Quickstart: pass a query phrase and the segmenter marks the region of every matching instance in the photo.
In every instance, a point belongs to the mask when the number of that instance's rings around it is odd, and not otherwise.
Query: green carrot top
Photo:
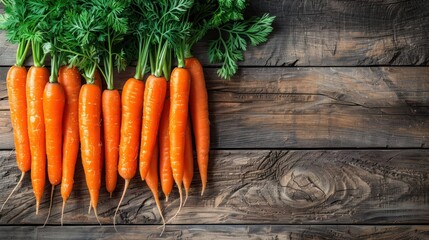
[[[216,1],[210,0],[201,0],[195,2],[190,14],[192,16],[190,20],[192,24],[191,33],[187,41],[185,52],[185,57],[191,57],[191,49],[195,43],[199,41],[210,31],[212,34],[209,44],[208,56],[211,63],[222,63],[221,67],[217,72],[219,76],[225,79],[230,79],[236,72],[238,67],[237,62],[244,60],[243,53],[247,50],[248,40],[252,46],[256,46],[266,41],[273,28],[271,27],[275,17],[265,14],[260,17],[251,17],[246,19],[244,15],[244,11],[247,5],[245,0],[220,0]]]
[[[115,66],[120,70],[124,70],[127,64],[125,57],[125,52],[122,43],[125,37],[128,33],[128,27],[129,1],[99,0],[91,1],[78,1],[79,8],[74,9],[65,15],[64,26],[66,30],[62,38],[64,49],[60,50],[67,52],[69,56],[68,61],[71,65],[77,66],[81,70],[86,81],[91,84],[94,83],[94,74],[96,69],[99,69],[107,84],[107,89],[113,89],[113,70]]]
[[[28,16],[28,10],[27,6],[26,1],[22,0],[2,0],[1,3],[5,6],[4,10],[4,14],[0,14],[0,30],[6,31],[6,36],[8,41],[19,45],[18,46],[16,55],[16,59],[15,66],[22,66],[25,62],[30,45],[30,41],[23,36],[27,35],[30,29],[31,25],[27,20]]]

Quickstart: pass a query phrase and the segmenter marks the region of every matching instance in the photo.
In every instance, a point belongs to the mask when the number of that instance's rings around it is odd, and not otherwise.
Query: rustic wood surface
[[[246,68],[241,70],[237,76],[230,81],[218,80],[214,69],[205,69],[209,93],[211,128],[212,135],[211,141],[213,149],[247,148],[367,148],[381,147],[386,148],[429,147],[429,67],[366,67],[362,68],[340,67],[319,68],[315,67],[305,67],[303,68]],[[0,90],[0,144],[0,149],[13,149],[12,129],[10,123],[6,92]],[[126,79],[133,74],[135,69],[131,68],[117,76],[117,87],[121,88]],[[7,68],[1,67],[0,76],[4,76]]]
[[[369,65],[429,65],[429,7],[429,1],[423,0],[409,0],[405,1],[389,0],[382,1],[366,0],[311,0],[301,1],[289,0],[285,1],[277,0],[256,0],[251,2],[249,12],[256,15],[261,15],[266,12],[277,17],[274,25],[275,29],[268,43],[256,48],[250,47],[245,56],[245,61],[239,64],[246,66],[346,66]],[[1,33],[0,41],[0,65],[7,66],[14,64],[16,46],[5,42],[5,35]],[[195,47],[195,55],[201,57],[205,65],[210,65],[207,59],[207,41]]]
[[[172,223],[181,224],[361,224],[429,224],[429,162],[427,158],[429,150],[294,150],[290,151],[278,150],[220,150],[211,152],[209,168],[209,181],[206,193],[203,197],[198,196],[201,186],[196,173],[188,201],[182,211]],[[160,218],[150,192],[137,175],[132,181],[127,196],[116,220],[120,224],[160,224]],[[40,213],[36,217],[34,199],[29,178],[27,177],[21,189],[5,207],[0,218],[0,224],[26,225],[43,224],[48,210],[49,200],[49,186],[46,187]],[[87,215],[89,201],[82,168],[79,163],[76,172],[76,183],[66,209],[64,220],[66,224],[97,224],[93,214]],[[13,151],[0,151],[1,176],[0,203],[2,203],[18,179],[20,174],[16,167]],[[103,186],[100,196],[98,211],[102,224],[112,224],[112,217],[123,186],[122,180],[110,200]],[[167,220],[173,216],[178,206],[178,197],[176,189],[167,204],[163,200],[163,211]],[[60,220],[61,197],[57,189],[52,214],[48,224],[59,224]]]
[[[268,42],[257,48],[250,47],[238,73],[231,81],[223,81],[216,77],[216,65],[210,64],[206,58],[207,40],[196,46],[194,52],[205,66],[210,105],[212,137],[208,188],[204,197],[199,196],[200,186],[198,172],[195,176],[190,198],[178,217],[167,228],[162,238],[173,239],[386,239],[429,239],[429,130],[429,1],[423,0],[305,0],[255,0],[250,2],[249,13],[260,15],[265,12],[276,15],[275,29]],[[57,188],[49,226],[41,228],[47,214],[49,186],[46,187],[40,214],[35,216],[35,202],[28,174],[20,189],[0,214],[0,239],[157,239],[161,221],[148,188],[136,175],[117,218],[119,234],[111,226],[113,214],[123,186],[121,181],[111,200],[102,186],[98,212],[103,225],[98,227],[94,216],[87,213],[89,199],[80,162],[77,167],[75,187],[67,206],[64,220],[67,226],[59,227],[61,199]],[[0,32],[0,166],[0,205],[19,178],[19,173],[16,167],[6,88],[4,80],[9,66],[14,65],[16,46],[6,42],[5,34]],[[175,189],[168,204],[163,201],[163,211],[169,220],[178,208],[178,195]],[[135,70],[131,67],[117,77],[116,87],[121,88],[124,82]]]
[[[316,240],[328,239],[335,240],[360,239],[395,240],[411,239],[418,240],[429,239],[429,226],[394,226],[390,225],[386,226],[369,226],[313,225],[192,225],[188,226],[184,225],[175,225],[167,226],[166,230],[161,237],[159,236],[160,230],[159,226],[144,225],[146,226],[118,226],[118,232],[116,232],[112,226],[66,226],[62,227],[50,226],[42,227],[22,226],[6,226],[0,227],[0,234],[3,239],[47,239],[57,240],[68,239],[128,239],[132,240],[151,239],[205,239],[209,240],[228,239],[268,239],[301,240],[311,239]]]

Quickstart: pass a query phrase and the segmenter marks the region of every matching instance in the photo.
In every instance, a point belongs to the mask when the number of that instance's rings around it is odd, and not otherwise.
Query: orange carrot
[[[0,210],[1,212],[5,205],[21,183],[25,175],[25,173],[29,171],[31,166],[31,160],[30,147],[28,133],[27,113],[26,90],[26,80],[27,72],[25,67],[17,66],[12,66],[8,72],[6,81],[7,85],[8,98],[10,107],[11,120],[14,136],[14,143],[16,151],[16,159],[18,168],[21,172],[21,177],[20,179],[3,204]]]
[[[171,72],[170,85],[170,100],[171,104],[170,107],[169,126],[170,148],[170,158],[173,175],[176,184],[179,190],[180,200],[180,205],[179,209],[174,217],[178,214],[182,206],[182,185],[184,170],[186,125],[187,127],[190,84],[191,78],[189,71],[186,69],[177,67]]]
[[[170,153],[169,130],[169,117],[170,107],[169,90],[166,96],[162,113],[161,118],[159,129],[159,144],[160,150],[159,148],[160,154],[159,152],[160,158],[160,178],[162,190],[166,198],[166,201],[168,201],[168,197],[172,190],[174,180],[173,179],[171,166],[170,159]]]
[[[48,179],[52,186],[51,191],[50,204],[47,219],[46,217],[45,226],[49,218],[52,207],[54,189],[56,185],[60,184],[62,176],[62,133],[63,115],[65,103],[65,95],[63,87],[55,79],[55,82],[48,82],[45,86],[43,98],[43,106],[45,126],[46,144],[46,151],[48,166]]]
[[[165,77],[157,77],[151,74],[146,81],[146,86],[144,94],[143,115],[141,138],[140,155],[139,164],[140,174],[143,181],[145,178],[149,169],[153,150],[157,140],[158,129],[167,88],[167,83]]]
[[[137,170],[137,161],[139,146],[143,104],[144,82],[135,78],[131,78],[126,81],[122,91],[122,105],[121,128],[119,151],[119,156],[118,171],[120,176],[125,179],[125,186],[122,195],[115,212],[113,221],[115,225],[116,214],[122,202],[129,184],[130,180],[134,177]]]
[[[191,75],[192,82],[190,92],[190,115],[191,115],[196,148],[198,166],[202,183],[202,187],[201,196],[204,193],[207,182],[207,172],[209,156],[210,140],[210,127],[208,107],[208,98],[203,69],[197,58],[192,57],[187,59],[186,57],[185,64]]]
[[[46,152],[48,164],[48,178],[50,182],[53,186],[57,185],[61,182],[62,172],[62,130],[63,116],[65,101],[65,94],[62,86],[58,82],[54,83],[48,82],[45,87],[43,98],[43,106],[45,126],[46,140]]]
[[[81,75],[76,67],[69,68],[64,66],[59,69],[58,82],[63,86],[66,97],[66,102],[63,117],[63,148],[62,146],[63,156],[62,162],[63,166],[62,169],[61,192],[63,200],[61,215],[61,224],[62,226],[65,205],[71,193],[73,187],[74,181],[75,166],[76,164],[79,148],[79,128],[78,117],[79,95],[81,84]]]
[[[97,206],[99,193],[101,182],[101,162],[100,131],[101,109],[101,92],[99,87],[93,84],[84,84],[80,90],[79,101],[79,131],[81,146],[81,152],[82,162],[84,169],[86,181],[90,196],[90,203],[93,208],[98,221],[97,210]]]
[[[43,194],[45,185],[46,171],[46,153],[45,130],[43,107],[43,95],[45,86],[49,79],[49,72],[46,68],[33,66],[29,69],[27,77],[26,93],[27,99],[27,106],[28,128],[29,139],[31,155],[31,177],[33,189],[36,200],[36,216],[38,211]]]
[[[150,168],[147,175],[145,179],[148,186],[152,193],[158,210],[162,220],[163,224],[163,229],[164,227],[165,229],[165,220],[163,216],[159,199],[158,184],[158,157],[159,155],[158,142],[156,142],[153,152],[152,159],[151,158]],[[161,231],[163,232],[165,230],[164,229]]]
[[[190,119],[188,116],[188,120],[186,130],[185,151],[184,173],[183,178],[183,182],[185,190],[185,200],[183,205],[185,205],[189,195],[189,191],[193,177],[194,170],[193,165],[193,156],[192,143],[192,139],[191,126]]]
[[[104,90],[102,96],[102,105],[103,119],[104,129],[105,137],[104,135],[105,164],[106,173],[105,178],[106,184],[106,188],[110,195],[111,196],[116,187],[118,170],[119,147],[120,137],[121,99],[120,94],[118,90]]]

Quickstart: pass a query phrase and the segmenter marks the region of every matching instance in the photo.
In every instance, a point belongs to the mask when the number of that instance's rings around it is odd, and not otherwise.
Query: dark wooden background
[[[237,75],[230,81],[219,80],[214,67],[203,57],[209,92],[212,138],[208,189],[203,197],[199,197],[200,183],[196,173],[188,202],[179,215],[167,228],[162,238],[183,239],[233,239],[429,239],[429,0],[283,0],[253,0],[249,11],[259,15],[266,12],[277,16],[272,37],[265,45],[249,49]],[[161,222],[149,190],[137,177],[133,180],[118,217],[118,233],[112,228],[112,217],[123,186],[122,181],[111,199],[103,188],[100,195],[99,212],[103,226],[98,226],[93,214],[87,215],[89,201],[81,165],[77,167],[75,188],[69,201],[64,219],[66,226],[59,226],[61,199],[57,190],[52,214],[47,227],[41,227],[48,212],[48,185],[39,215],[35,216],[35,203],[29,177],[0,214],[0,239],[119,239],[158,238]],[[16,167],[5,80],[8,67],[13,64],[16,47],[6,42],[4,32],[0,36],[0,189],[0,205],[18,180],[20,173]],[[162,204],[167,220],[175,213],[178,205],[178,193],[174,191],[170,202]],[[135,69],[131,68],[116,77],[119,89]],[[202,43],[195,49],[195,55],[203,56],[208,44]]]

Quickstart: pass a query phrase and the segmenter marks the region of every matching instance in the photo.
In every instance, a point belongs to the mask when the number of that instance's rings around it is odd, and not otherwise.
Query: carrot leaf
[[[4,14],[0,14],[0,30],[6,31],[6,37],[9,42],[13,43],[18,44],[18,47],[16,55],[16,65],[21,67],[24,63],[30,46],[30,41],[23,37],[29,30],[30,24],[27,20],[28,10],[26,5],[26,1],[22,0],[3,0],[0,2],[4,4]]]
[[[220,77],[226,79],[230,79],[237,71],[238,66],[236,62],[244,60],[243,52],[247,49],[248,41],[252,46],[256,46],[266,41],[268,36],[273,29],[271,25],[275,18],[274,16],[269,16],[267,13],[262,16],[257,18],[251,18],[246,20],[229,22],[221,26],[216,28],[218,33],[218,38],[214,40],[210,41],[208,53],[210,62],[215,63],[222,63],[221,67],[217,72]]]

